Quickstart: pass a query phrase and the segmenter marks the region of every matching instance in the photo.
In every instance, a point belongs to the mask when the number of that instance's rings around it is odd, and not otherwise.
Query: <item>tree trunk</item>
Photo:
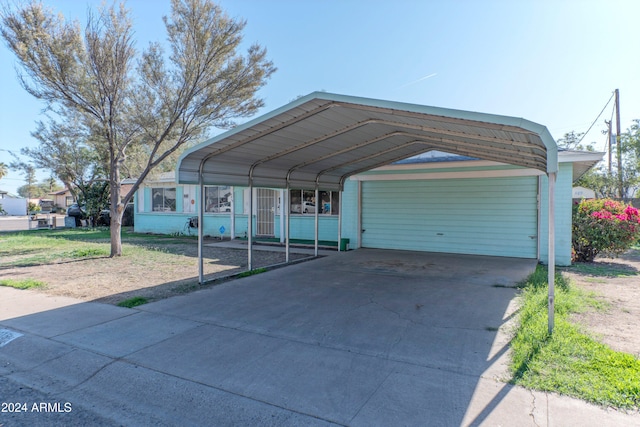
[[[111,205],[110,212],[110,231],[111,249],[110,256],[113,257],[122,255],[121,232],[123,212],[124,212],[124,206],[121,202],[115,205],[115,210],[113,204]]]
[[[119,169],[119,163],[111,161],[112,165],[110,173],[110,236],[111,248],[110,257],[122,256],[121,234],[122,220],[124,210],[124,206],[121,201],[121,187]]]

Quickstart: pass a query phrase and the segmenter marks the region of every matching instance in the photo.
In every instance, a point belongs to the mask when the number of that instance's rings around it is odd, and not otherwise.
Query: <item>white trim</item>
[[[278,194],[279,202],[279,206],[276,208],[278,209],[280,232],[280,244],[285,243],[285,231],[284,233],[285,225],[285,214],[284,195],[285,189],[280,189]]]
[[[236,223],[235,218],[236,220],[235,209],[235,188],[234,186],[230,186],[231,192],[230,217],[230,237],[233,241],[236,237]]]
[[[145,193],[144,189],[138,189],[140,190],[136,191],[135,196],[137,200],[137,213],[144,213],[145,211],[145,201],[144,203],[145,197]]]
[[[540,262],[541,255],[542,235],[542,184],[543,186],[542,176],[539,176],[537,182],[536,206],[537,224],[537,252],[536,259]]]
[[[429,161],[386,165],[378,168],[373,169],[370,171],[384,171],[420,169],[434,169],[449,168],[472,167],[505,166],[513,166],[509,164],[494,161],[482,160],[455,160],[451,161]],[[587,152],[565,151],[560,151],[558,154],[558,161],[561,163],[567,163],[585,161],[600,161],[605,153],[601,152]]]
[[[550,336],[553,332],[554,327],[555,305],[555,188],[557,173],[549,173],[548,175],[548,279],[548,333]]]
[[[357,184],[357,244],[356,248],[362,248],[362,183],[359,181]]]
[[[401,170],[424,169],[454,168],[465,167],[508,166],[512,166],[505,163],[483,160],[463,160],[457,161],[418,162],[414,163],[392,164],[373,169],[370,171],[382,171]]]
[[[167,183],[174,183],[177,185],[184,185],[182,184],[178,184],[175,175],[175,171],[173,172],[163,172],[156,176],[152,177],[148,177],[144,180],[142,185],[151,186],[162,183],[162,184]],[[195,182],[194,185],[198,185]],[[123,183],[124,185],[124,180]]]
[[[603,152],[581,152],[563,151],[558,152],[558,160],[560,163],[583,162],[598,161],[602,160],[605,153]]]
[[[358,181],[381,181],[404,180],[419,180],[442,179],[477,178],[512,177],[533,176],[537,176],[544,175],[544,172],[533,169],[509,169],[505,170],[494,170],[472,171],[442,172],[421,172],[402,174],[389,174],[367,175],[355,175],[349,179]]]

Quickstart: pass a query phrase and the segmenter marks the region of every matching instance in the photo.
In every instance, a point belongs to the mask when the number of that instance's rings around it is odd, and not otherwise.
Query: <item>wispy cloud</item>
[[[437,73],[433,73],[428,75],[427,75],[420,78],[416,80],[405,84],[399,87],[399,88],[403,88],[420,82],[424,80],[428,79],[437,75]]]

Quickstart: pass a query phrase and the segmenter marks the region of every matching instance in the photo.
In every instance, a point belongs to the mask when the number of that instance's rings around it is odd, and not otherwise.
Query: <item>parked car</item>
[[[301,204],[303,205],[295,204],[291,205],[291,212],[294,213],[315,213],[316,209],[315,204],[309,201],[305,201]]]
[[[213,212],[231,212],[231,206],[230,202],[223,202],[213,207]]]
[[[130,202],[125,208],[123,215],[122,222],[122,226],[132,226],[134,223],[133,216],[134,204]],[[96,222],[97,225],[102,226],[110,226],[110,209],[103,209],[100,214]]]
[[[108,209],[103,209],[98,217],[96,223],[99,226],[110,226],[110,210]]]
[[[82,219],[86,219],[87,216],[85,207],[80,205],[76,203],[74,203],[67,208],[67,216],[74,217],[75,219],[76,226],[80,226],[82,225],[81,221]]]

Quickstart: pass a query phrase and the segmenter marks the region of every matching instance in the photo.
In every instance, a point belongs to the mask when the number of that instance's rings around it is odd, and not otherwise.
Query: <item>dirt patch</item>
[[[153,301],[181,294],[213,285],[211,284],[202,286],[198,284],[197,243],[171,244],[171,253],[186,256],[178,258],[164,253],[161,244],[155,243],[158,253],[148,259],[124,256],[116,258],[101,257],[97,258],[35,266],[2,269],[2,277],[17,279],[31,278],[45,282],[47,286],[39,291],[52,295],[73,297],[86,301],[94,301],[114,304],[135,296],[141,296]],[[247,249],[222,248],[214,245],[204,247],[203,260],[205,280],[220,278],[247,270]],[[285,262],[285,253],[254,250],[252,258],[252,268],[258,268],[278,264]],[[295,260],[308,257],[307,255],[290,253],[290,259]]]
[[[575,315],[575,320],[584,326],[602,342],[614,349],[640,357],[640,334],[637,330],[640,326],[640,251],[630,251],[620,258],[612,259],[599,258],[592,264],[577,264],[570,268],[562,269],[563,273],[569,277],[576,286],[584,290],[593,292],[601,297],[610,306],[603,312],[593,311]]]

